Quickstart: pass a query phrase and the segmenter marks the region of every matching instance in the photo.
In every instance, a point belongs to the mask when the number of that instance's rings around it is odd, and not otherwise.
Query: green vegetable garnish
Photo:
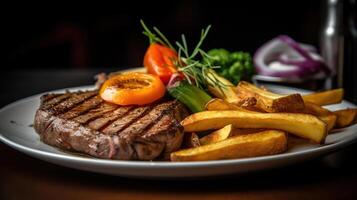
[[[199,112],[204,110],[206,103],[212,99],[205,91],[195,86],[190,84],[186,81],[180,81],[175,84],[175,86],[169,88],[168,91],[171,96],[177,99],[186,106],[194,113]]]
[[[150,38],[150,41],[155,41],[165,45],[177,52],[179,58],[172,60],[180,75],[185,76],[185,81],[173,82],[169,81],[168,88],[169,94],[184,104],[193,112],[204,111],[206,103],[212,98],[205,92],[208,91],[215,96],[226,100],[229,102],[238,102],[236,92],[234,89],[236,84],[241,80],[250,80],[254,71],[251,58],[248,53],[240,52],[235,52],[231,53],[224,49],[213,49],[207,53],[201,47],[211,27],[210,25],[206,29],[202,29],[200,39],[191,51],[189,51],[185,35],[181,34],[181,41],[176,41],[175,43],[178,49],[176,49],[169,43],[167,39],[158,29],[154,27],[154,32],[150,31],[145,24],[141,22],[145,30],[144,34]]]
[[[221,67],[214,70],[220,75],[230,80],[235,86],[240,80],[251,81],[252,76],[255,72],[250,54],[245,52],[234,52],[230,53],[230,52],[224,49],[213,49],[208,52],[208,56],[204,58],[204,62],[208,63],[212,63],[214,65]]]
[[[158,42],[161,44],[165,45],[178,53],[178,59],[173,61],[175,66],[180,73],[185,76],[188,83],[196,86],[202,89],[207,89],[208,86],[213,84],[217,87],[224,87],[224,85],[219,82],[215,80],[209,80],[209,76],[208,78],[207,75],[208,70],[212,70],[220,66],[215,66],[209,62],[202,62],[208,55],[201,47],[210,30],[211,26],[209,25],[206,29],[202,29],[199,41],[190,52],[186,41],[186,37],[183,33],[181,36],[181,41],[175,41],[177,48],[174,47],[162,33],[158,28],[154,27],[152,32],[141,19],[141,23],[144,29],[144,35],[148,36],[151,42]]]
[[[231,63],[230,52],[225,49],[213,49],[208,52],[209,57],[206,57],[205,61],[209,61],[208,60],[212,63],[211,64],[218,66],[225,66],[230,64]]]

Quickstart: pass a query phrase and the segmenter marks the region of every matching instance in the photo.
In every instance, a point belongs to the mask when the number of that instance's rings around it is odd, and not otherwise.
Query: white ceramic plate
[[[163,178],[186,177],[197,177],[228,174],[235,173],[241,173],[279,167],[303,161],[333,152],[357,140],[357,125],[342,129],[335,133],[328,136],[325,145],[304,144],[295,146],[285,153],[277,155],[240,159],[210,161],[200,162],[173,162],[151,161],[123,161],[89,158],[63,152],[41,142],[38,135],[30,125],[33,123],[35,112],[39,105],[40,101],[40,95],[36,95],[18,101],[6,106],[0,110],[0,141],[17,150],[33,157],[63,166],[89,171],[114,175],[125,176],[133,176],[145,178]],[[271,90],[281,93],[288,93],[297,92],[306,93],[306,91],[290,88],[278,86],[268,86]],[[341,104],[330,106],[328,108],[333,110],[356,106],[344,100]],[[88,86],[87,87],[69,88],[69,91],[84,90],[92,88]],[[65,90],[58,90],[50,92],[62,92]]]

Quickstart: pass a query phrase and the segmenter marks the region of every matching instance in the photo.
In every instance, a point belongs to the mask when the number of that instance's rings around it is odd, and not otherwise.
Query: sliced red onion
[[[315,73],[321,70],[325,72],[327,74],[331,73],[330,72],[329,68],[320,60],[317,60],[312,57],[310,53],[300,46],[300,44],[299,44],[291,38],[287,36],[283,35],[277,37],[279,38],[279,39],[287,44],[293,49],[301,55],[305,60],[298,63],[295,62],[295,65],[305,68],[309,71],[313,73]],[[289,63],[292,64],[294,63]]]
[[[292,38],[284,35],[281,35],[268,42],[261,47],[256,52],[254,56],[254,63],[256,70],[259,74],[268,76],[285,77],[300,77],[315,74],[322,71],[326,74],[330,72],[328,68],[321,58],[316,52],[316,49],[310,45],[296,43]]]
[[[316,53],[317,51],[317,49],[312,45],[303,43],[299,43],[300,47],[309,52],[313,52]]]
[[[171,77],[167,85],[166,86],[167,89],[174,88],[172,87],[177,87],[179,83],[179,82],[183,80],[183,76],[178,73],[174,73]]]
[[[294,61],[304,61],[305,59],[293,49],[289,48],[291,49],[286,49],[286,51],[282,53],[281,54],[278,59],[279,62],[286,63]],[[313,59],[322,61],[322,57],[321,56],[317,54],[317,52],[316,48],[311,45],[305,44],[300,43],[301,48],[308,52]]]

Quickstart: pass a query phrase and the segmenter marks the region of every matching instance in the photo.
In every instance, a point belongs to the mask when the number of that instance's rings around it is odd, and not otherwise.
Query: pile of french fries
[[[171,161],[198,161],[254,157],[281,153],[286,151],[288,147],[288,138],[289,134],[302,138],[314,143],[323,144],[326,137],[333,129],[347,127],[357,122],[357,109],[347,109],[335,111],[331,111],[321,106],[340,103],[343,99],[343,89],[338,89],[315,93],[306,95],[296,94],[283,95],[270,92],[264,88],[260,88],[247,82],[241,81],[237,87],[232,88],[237,93],[233,100],[231,95],[227,98],[216,98],[207,103],[205,111],[196,113],[189,116],[181,122],[185,132],[184,149],[171,153]]]

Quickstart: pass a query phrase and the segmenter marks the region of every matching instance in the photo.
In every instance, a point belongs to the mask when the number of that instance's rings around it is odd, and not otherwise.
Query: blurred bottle
[[[357,18],[356,13],[357,7],[356,0],[350,0],[346,2],[345,11],[346,9],[345,32],[345,46],[343,76],[343,86],[346,91],[346,99],[357,103]]]
[[[321,35],[320,47],[322,56],[332,72],[331,76],[326,80],[326,89],[330,89],[336,87],[342,87],[343,62],[344,39],[343,28],[343,0],[327,0],[326,7],[326,14],[325,18],[326,20],[323,27]]]
[[[356,47],[356,0],[326,0],[326,13],[325,17],[326,21],[324,22],[320,38],[320,47],[321,53],[327,64],[330,68],[332,72],[331,76],[326,80],[325,89],[328,89],[340,87],[344,87],[346,91],[346,98],[357,103],[357,65],[356,60],[357,56]]]

